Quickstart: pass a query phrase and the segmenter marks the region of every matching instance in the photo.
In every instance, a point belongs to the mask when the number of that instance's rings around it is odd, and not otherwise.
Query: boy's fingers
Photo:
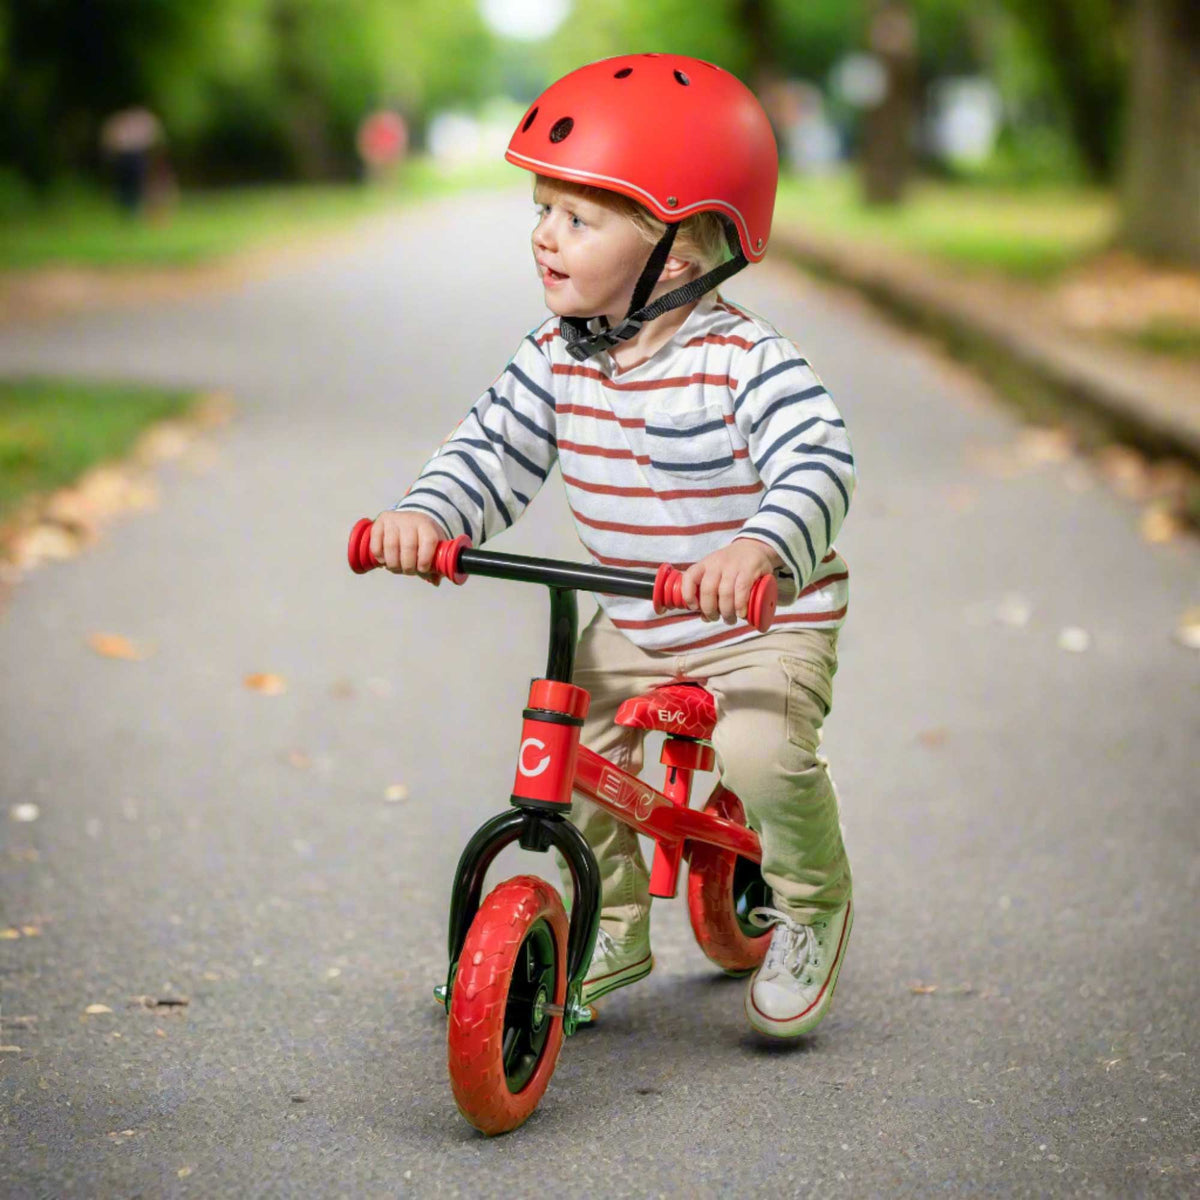
[[[385,528],[382,551],[380,559],[388,570],[396,573],[400,568],[401,549],[400,545],[401,529],[395,523],[389,522]]]
[[[719,572],[709,571],[705,575],[700,585],[699,596],[699,608],[706,620],[715,620],[719,614],[718,590],[722,577]]]
[[[379,563],[384,560],[384,537],[386,528],[381,516],[377,517],[372,525],[369,543],[370,554],[374,562]]]
[[[417,559],[418,539],[419,535],[417,529],[406,523],[400,534],[400,554],[399,569],[406,574],[415,574]]]
[[[746,574],[742,574],[738,578],[734,593],[734,607],[737,618],[747,619],[748,614],[748,607],[749,597],[753,582],[752,578]]]
[[[736,587],[739,577],[726,572],[722,578],[717,592],[720,615],[727,624],[734,624],[736,620]]]
[[[704,574],[702,564],[697,563],[688,568],[683,575],[681,591],[683,604],[689,609],[694,610],[698,607],[698,599],[699,583]]]
[[[422,525],[420,529],[417,556],[417,571],[425,576],[432,572],[436,547],[439,539],[436,532],[427,525]]]

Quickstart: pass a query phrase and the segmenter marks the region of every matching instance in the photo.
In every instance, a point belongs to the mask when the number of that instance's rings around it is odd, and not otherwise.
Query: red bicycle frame
[[[659,791],[578,742],[590,700],[587,691],[571,683],[577,627],[576,589],[646,598],[663,607],[681,607],[680,573],[665,563],[654,577],[632,571],[473,550],[465,537],[438,544],[434,570],[459,585],[472,573],[548,585],[551,599],[550,641],[546,677],[533,681],[523,722],[510,810],[492,818],[479,829],[462,852],[451,897],[449,952],[450,971],[442,997],[448,1005],[460,951],[480,903],[485,872],[503,848],[516,840],[526,850],[558,849],[571,871],[574,888],[568,947],[568,1002],[563,1013],[567,1035],[586,1017],[577,1000],[599,926],[599,873],[591,849],[566,817],[577,791],[656,843],[650,883],[650,895],[666,898],[676,895],[679,868],[689,843],[708,843],[756,863],[762,862],[759,836],[742,824],[688,807],[694,771],[711,769],[715,756],[707,742],[668,731],[660,760],[668,767],[665,791]],[[750,621],[763,630],[769,625],[775,610],[776,581],[769,575],[758,581],[751,594]],[[378,566],[369,551],[370,519],[357,523],[349,541],[349,564],[358,574]]]

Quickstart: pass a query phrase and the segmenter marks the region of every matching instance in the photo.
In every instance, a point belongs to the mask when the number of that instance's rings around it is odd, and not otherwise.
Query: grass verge
[[[69,189],[38,205],[23,205],[19,210],[0,214],[0,270],[29,269],[52,266],[123,267],[136,266],[185,266],[220,258],[262,243],[278,242],[303,231],[324,229],[432,197],[480,187],[493,187],[518,182],[516,169],[504,163],[445,170],[419,158],[407,164],[391,182],[370,184],[287,185],[232,188],[208,192],[184,192],[176,205],[152,217],[131,219],[118,212],[109,196],[95,188]]]
[[[812,232],[862,241],[876,240],[896,249],[922,254],[957,267],[996,271],[1023,279],[1047,279],[1103,249],[1112,241],[1116,225],[1115,200],[1103,190],[1067,187],[1024,189],[923,180],[913,183],[903,205],[893,208],[865,205],[857,177],[850,171],[821,176],[785,177],[780,182],[775,220],[797,222]]]
[[[0,521],[13,514],[25,500],[71,483],[95,464],[125,455],[143,430],[155,422],[184,413],[194,397],[189,393],[122,385],[38,379],[0,382]]]

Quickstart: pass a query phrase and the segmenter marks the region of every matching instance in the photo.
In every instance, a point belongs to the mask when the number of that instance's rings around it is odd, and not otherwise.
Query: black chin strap
[[[578,361],[583,361],[636,335],[643,325],[671,310],[694,301],[746,266],[748,262],[739,244],[732,236],[729,240],[735,256],[701,277],[662,295],[650,305],[646,302],[660,276],[678,230],[678,224],[670,224],[652,251],[635,287],[627,314],[619,325],[610,328],[605,317],[598,318],[605,326],[599,331],[592,331],[589,323],[597,318],[563,317],[560,322],[569,353]]]

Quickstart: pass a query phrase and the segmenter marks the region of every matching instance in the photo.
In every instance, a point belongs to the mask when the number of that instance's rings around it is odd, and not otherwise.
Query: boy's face
[[[566,184],[549,186],[539,182],[533,197],[539,213],[531,241],[548,308],[559,316],[590,317],[603,314],[614,324],[625,316],[637,281],[651,248],[628,217],[579,193]]]

